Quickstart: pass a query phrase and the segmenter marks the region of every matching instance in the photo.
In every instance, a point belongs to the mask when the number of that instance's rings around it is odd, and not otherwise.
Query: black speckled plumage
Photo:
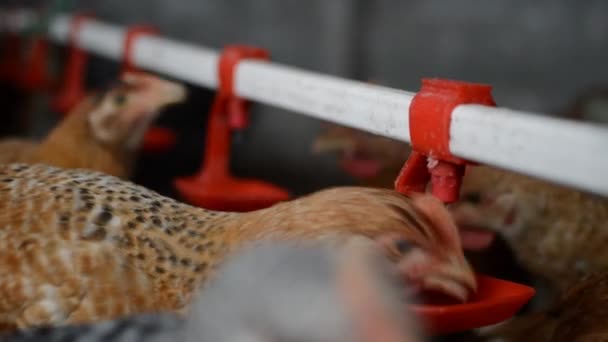
[[[140,315],[119,320],[107,321],[94,324],[79,325],[56,327],[41,327],[4,335],[0,337],[0,342],[118,342],[169,341],[177,333],[185,322],[173,314],[150,314],[148,315]]]

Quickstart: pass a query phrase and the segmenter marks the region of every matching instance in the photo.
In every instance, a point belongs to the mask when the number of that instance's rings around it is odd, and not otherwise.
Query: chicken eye
[[[416,246],[410,242],[406,240],[402,239],[399,239],[395,241],[394,246],[397,252],[402,255],[408,252],[414,248]]]
[[[115,105],[119,106],[123,106],[126,102],[127,100],[127,96],[124,94],[118,94],[114,97],[114,101]]]
[[[469,203],[474,204],[480,204],[482,199],[481,197],[482,197],[480,192],[468,192],[470,193],[466,193],[462,196],[462,200]]]

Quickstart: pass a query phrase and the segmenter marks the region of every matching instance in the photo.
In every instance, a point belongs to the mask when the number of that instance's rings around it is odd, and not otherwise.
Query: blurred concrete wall
[[[608,2],[599,0],[576,2],[561,0],[504,0],[484,1],[464,0],[449,2],[437,0],[234,0],[230,1],[212,0],[74,0],[79,7],[90,8],[109,20],[123,23],[144,21],[159,25],[168,35],[196,43],[219,48],[226,43],[245,42],[269,48],[275,61],[342,76],[366,79],[373,78],[395,87],[416,91],[421,77],[436,76],[491,83],[495,88],[495,95],[501,105],[530,110],[549,110],[562,107],[577,90],[590,84],[608,80],[608,70],[604,65],[608,57]]]
[[[449,2],[434,0],[399,1],[395,0],[375,0],[370,10],[369,28],[361,43],[367,52],[369,73],[385,79],[390,85],[415,90],[421,77],[436,76],[491,83],[494,87],[494,94],[499,105],[528,110],[553,111],[563,108],[580,89],[599,82],[608,82],[608,69],[605,64],[608,59],[608,1],[549,1],[503,0],[483,1],[465,0]]]

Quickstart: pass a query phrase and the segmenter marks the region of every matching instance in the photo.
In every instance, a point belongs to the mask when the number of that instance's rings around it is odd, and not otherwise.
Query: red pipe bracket
[[[236,96],[234,88],[234,77],[237,65],[242,59],[250,59],[269,60],[269,54],[263,49],[248,46],[234,45],[225,47],[219,59],[218,68],[218,75],[219,85],[210,116],[209,121],[204,168],[211,178],[223,178],[228,174],[230,153],[230,130],[235,129],[243,129],[248,121],[248,102]]]
[[[73,108],[85,98],[86,92],[84,83],[85,81],[86,66],[88,59],[87,53],[79,47],[77,39],[83,23],[94,18],[93,14],[84,13],[73,16],[70,26],[69,39],[69,47],[68,56],[63,77],[63,81],[60,88],[53,101],[52,106],[53,110],[64,115],[69,113]]]
[[[160,33],[158,29],[150,25],[134,25],[129,27],[125,35],[123,49],[123,63],[121,69],[121,74],[128,72],[133,72],[137,70],[133,61],[133,52],[134,44],[137,39],[142,36],[158,36]]]
[[[289,192],[272,184],[257,180],[236,178],[230,174],[229,166],[230,156],[230,140],[231,130],[245,128],[248,120],[248,102],[235,94],[234,83],[234,75],[239,62],[245,59],[269,60],[269,55],[265,50],[253,47],[238,45],[226,47],[220,57],[218,71],[219,89],[217,93],[211,110],[207,132],[204,160],[202,167],[198,174],[192,177],[177,179],[174,184],[185,200],[193,204],[209,209],[235,211],[247,211],[261,209],[290,198]]]
[[[227,103],[228,119],[230,128],[235,129],[243,129],[247,127],[248,123],[248,117],[247,102],[236,96],[234,89],[234,81],[235,69],[239,62],[244,59],[248,59],[269,60],[270,56],[266,50],[254,47],[242,45],[233,45],[225,48],[219,60],[219,73],[218,77],[219,81],[219,96],[226,98]]]
[[[20,85],[25,89],[29,91],[34,91],[46,89],[52,86],[52,80],[48,70],[49,50],[50,48],[48,40],[42,37],[35,37],[31,42],[28,53],[26,56],[23,68],[24,71],[20,79]]]
[[[395,183],[396,190],[403,193],[425,191],[427,183],[431,181],[433,194],[446,203],[455,202],[458,198],[462,179],[467,161],[452,155],[449,148],[451,119],[452,111],[460,104],[476,104],[496,106],[491,94],[491,86],[487,85],[443,79],[423,79],[421,89],[412,100],[409,111],[409,127],[412,147],[413,151],[400,173]]]
[[[232,45],[224,48],[220,57],[219,64],[219,91],[222,96],[231,96],[236,97],[234,89],[234,83],[235,68],[237,67],[238,63],[245,59],[254,59],[267,61],[271,58],[269,54],[265,49],[244,45]]]

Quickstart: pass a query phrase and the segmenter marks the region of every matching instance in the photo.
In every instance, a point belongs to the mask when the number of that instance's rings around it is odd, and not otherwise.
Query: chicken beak
[[[186,89],[183,85],[176,83],[170,82],[166,82],[162,87],[159,98],[159,107],[163,107],[183,102],[187,98],[187,93]]]
[[[139,98],[138,103],[145,104],[146,112],[157,112],[163,108],[170,105],[182,102],[186,99],[187,95],[186,87],[181,84],[163,79],[146,73],[128,73],[122,76],[121,81],[134,90],[133,94]]]
[[[464,257],[465,256],[449,258],[446,262],[436,266],[427,274],[423,276],[420,282],[421,290],[439,292],[462,302],[466,302],[472,293],[476,292],[477,288],[476,279],[472,269]]]

